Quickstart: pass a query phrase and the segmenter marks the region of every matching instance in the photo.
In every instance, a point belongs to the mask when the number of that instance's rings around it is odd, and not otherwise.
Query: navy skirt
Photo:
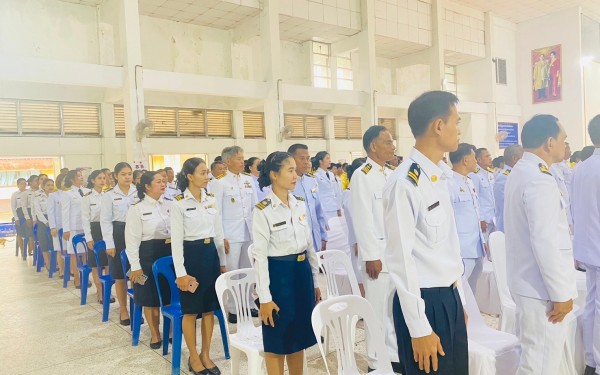
[[[125,239],[125,222],[119,222],[115,221],[113,224],[113,237],[115,248],[115,257],[108,257],[109,267],[110,271],[110,275],[113,279],[118,280],[123,280],[124,278],[123,268],[121,262],[121,252],[126,248]],[[129,268],[129,265],[126,265],[126,268]]]
[[[158,259],[167,256],[171,256],[171,243],[166,243],[165,239],[154,239],[156,240],[141,241],[139,249],[139,261],[144,274],[148,277],[144,285],[133,283],[134,295],[134,303],[139,306],[148,307],[160,307],[160,302],[156,285],[152,270],[152,265]],[[163,277],[159,280],[162,297],[162,301],[166,305],[170,304],[170,289],[168,281]]]
[[[92,239],[95,243],[103,239],[101,229],[100,222],[90,222],[91,233],[92,235]],[[93,249],[88,249],[88,263],[91,268],[97,267],[96,259],[95,258]],[[102,267],[106,267],[108,265],[108,261],[106,252],[100,252],[99,257],[98,257]]]
[[[52,241],[48,241],[47,231],[47,227],[44,223],[38,222],[37,227],[37,235],[40,248],[45,252],[53,251],[53,243]]]
[[[21,237],[25,237],[26,220],[21,207],[17,208],[17,216],[15,219],[15,225],[17,233],[17,235]]]
[[[202,239],[194,241],[184,241],[183,245],[184,249],[184,264],[187,274],[196,278],[199,285],[194,293],[181,291],[180,295],[182,312],[185,314],[201,314],[214,311],[219,309],[219,305],[215,288],[216,279],[220,276],[220,261],[216,247],[213,239]]]
[[[314,285],[312,271],[305,252],[302,253],[278,257],[268,257],[268,264],[270,284],[270,291],[273,301],[280,307],[279,318],[274,322],[275,328],[268,325],[262,324],[264,351],[280,355],[286,355],[295,353],[315,345],[317,342],[312,329],[311,316],[315,303]]]

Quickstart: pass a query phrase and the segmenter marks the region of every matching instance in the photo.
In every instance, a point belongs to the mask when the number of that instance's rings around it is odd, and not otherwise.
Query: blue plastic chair
[[[56,271],[57,252],[55,250],[54,252],[53,244],[53,240],[51,234],[51,230],[48,226],[46,232],[46,233],[48,244],[50,251],[50,257],[49,274],[48,278],[53,278],[53,276]]]
[[[68,254],[66,249],[64,248],[63,243],[63,230],[62,228],[58,230],[58,235],[61,254],[64,258],[63,282],[63,288],[67,288],[70,277],[71,270],[70,265],[70,254]]]
[[[85,305],[87,301],[87,295],[89,279],[89,276],[91,272],[91,268],[88,264],[87,257],[85,263],[82,260],[77,250],[79,246],[82,246],[84,250],[83,254],[87,255],[88,248],[85,236],[82,232],[81,234],[74,235],[72,239],[72,244],[79,274],[80,275],[81,305]]]
[[[40,273],[42,268],[45,264],[42,253],[44,252],[41,248],[38,233],[38,229],[39,227],[37,223],[33,226],[34,245],[33,262],[33,266],[36,266],[36,272]]]
[[[172,366],[172,375],[178,375],[180,372],[182,329],[182,322],[183,314],[181,308],[179,290],[175,281],[176,277],[173,268],[173,260],[172,256],[166,256],[155,261],[152,268],[153,274],[157,288],[163,317],[163,355],[168,354],[170,327],[173,323],[173,343]],[[221,310],[216,310],[214,315],[218,318],[224,349],[226,359],[230,358],[226,329],[223,315]],[[161,290],[159,280],[159,274],[168,280],[171,296],[170,304],[166,305],[162,298]]]
[[[121,262],[123,270],[123,274],[125,275],[125,280],[127,287],[127,293],[129,297],[130,315],[132,335],[132,346],[138,346],[141,326],[143,324],[142,311],[142,306],[139,306],[134,303],[134,292],[133,287],[129,288],[130,283],[129,282],[130,280],[127,274],[127,265],[129,264],[127,254],[125,248],[121,253]]]
[[[103,309],[102,322],[108,321],[108,319],[110,308],[110,295],[112,286],[116,282],[110,275],[110,262],[109,264],[109,274],[103,275],[99,272],[98,276],[103,289],[102,293],[103,297]],[[93,248],[96,264],[100,265],[99,254],[102,252],[106,252],[106,246],[104,241],[100,240],[95,242]]]

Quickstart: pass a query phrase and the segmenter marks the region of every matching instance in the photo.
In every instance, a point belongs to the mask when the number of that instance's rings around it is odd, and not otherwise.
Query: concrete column
[[[432,0],[431,5],[432,29],[432,47],[426,51],[429,55],[428,61],[430,65],[430,86],[431,90],[443,90],[442,83],[444,78],[445,64],[445,56],[444,51],[445,47],[444,38],[444,0]]]
[[[233,137],[236,141],[239,140],[244,140],[243,111],[239,110],[233,110],[232,113],[233,136]]]
[[[357,84],[357,89],[365,92],[364,104],[361,113],[361,127],[364,133],[370,126],[377,123],[377,109],[374,100],[374,94],[376,74],[375,30],[375,18],[374,1],[368,0],[361,0],[361,26],[362,31],[358,34],[359,62],[359,71],[357,75],[359,79],[354,82]]]

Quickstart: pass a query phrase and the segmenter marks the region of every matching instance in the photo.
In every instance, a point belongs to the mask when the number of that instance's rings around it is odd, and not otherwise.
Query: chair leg
[[[103,290],[103,314],[102,321],[107,323],[109,314],[110,308],[110,294],[112,286],[112,283],[108,281],[104,281],[106,282],[102,282]]]
[[[45,265],[44,257],[43,256],[43,250],[40,248],[38,248],[37,253],[37,265],[36,270],[39,274]]]
[[[263,373],[262,370],[264,359],[262,356],[258,355],[258,353],[250,353],[252,354],[247,354],[248,360],[248,375],[260,375]]]
[[[48,278],[53,278],[53,276],[56,271],[56,260],[57,262],[56,253],[57,255],[56,251],[50,251],[50,257],[49,274]]]
[[[64,262],[63,279],[63,288],[67,288],[70,277],[71,268],[70,267],[70,255],[68,254],[64,256]]]
[[[136,307],[133,298],[130,297],[129,300],[129,308],[130,322],[133,322],[134,316],[134,311]],[[130,324],[130,330],[133,331],[133,324]]]
[[[172,357],[172,375],[179,375],[180,371],[181,359],[182,332],[182,321],[181,317],[173,319],[173,334]]]
[[[163,313],[163,346],[162,344],[163,350],[163,356],[167,355],[168,353],[169,341],[169,336],[171,323],[171,319],[166,316]]]
[[[23,261],[26,261],[27,257],[27,248],[29,240],[29,237],[24,237],[23,240],[22,258]]]
[[[80,304],[84,306],[87,302],[87,298],[88,286],[90,269],[85,269],[84,267],[80,273],[81,300]]]
[[[215,314],[219,322],[219,325],[223,344],[225,357],[226,359],[230,359],[230,353],[228,339],[228,335],[224,318],[223,314],[221,310],[217,310],[216,309]]]
[[[241,351],[237,348],[232,346],[231,351],[231,374],[234,375],[239,375],[240,373],[240,363]]]
[[[129,309],[133,311],[133,316],[131,322],[133,328],[132,337],[132,346],[138,346],[141,327],[142,311],[142,307],[137,305],[131,304]]]
[[[37,261],[37,248],[34,239],[34,248],[32,254],[32,266],[35,267],[36,267]]]

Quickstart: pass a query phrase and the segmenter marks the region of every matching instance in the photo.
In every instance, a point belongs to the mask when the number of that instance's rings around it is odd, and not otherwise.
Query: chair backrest
[[[63,233],[64,233],[62,228],[61,228],[59,229],[58,230],[58,240],[60,248],[60,251],[62,255],[67,255],[66,250],[64,247],[63,240]]]
[[[463,277],[462,280],[462,285],[465,297],[465,308],[468,315],[468,329],[470,330],[477,329],[481,327],[487,327],[487,326],[482,316],[473,293],[468,282],[468,280]]]
[[[492,256],[492,263],[493,267],[501,304],[503,306],[514,306],[514,301],[509,290],[507,274],[507,263],[505,241],[505,236],[503,232],[498,231],[491,234],[489,238],[490,253]]]
[[[159,297],[161,307],[168,306],[180,305],[180,293],[175,281],[176,279],[175,273],[173,269],[174,265],[172,256],[166,256],[158,259],[153,263],[152,270],[153,274]],[[168,282],[170,290],[171,300],[166,302],[162,300],[161,288],[158,277],[162,275]]]
[[[54,246],[51,234],[51,230],[49,226],[47,226],[45,235],[46,235],[48,246],[48,248],[52,251],[54,250]]]
[[[236,311],[229,311],[237,314],[237,328],[240,333],[246,329],[254,327],[251,314],[251,309],[254,308],[254,301],[250,301],[250,291],[254,290],[256,283],[256,277],[254,268],[247,268],[227,272],[220,275],[216,281],[215,286],[216,292],[219,302],[222,311],[226,311],[226,307],[224,303],[225,294],[229,292],[229,298],[233,299]]]
[[[33,226],[33,231],[34,241],[39,243],[38,234],[38,226],[37,221]]]
[[[99,254],[106,251],[106,245],[104,240],[99,240],[101,241],[95,241],[94,244],[93,249],[94,255],[96,262],[97,265],[100,265]],[[109,273],[110,275],[111,263],[113,262],[108,262],[109,268]]]
[[[129,281],[129,277],[127,274],[127,267],[129,263],[128,261],[128,257],[125,249],[122,250],[120,254],[122,270],[123,270],[123,273],[125,280],[127,286]]]
[[[357,280],[350,260],[347,254],[341,250],[328,249],[328,250],[317,253],[317,257],[319,266],[326,278],[328,293],[328,298],[332,297],[339,296],[338,278],[336,276],[347,276],[350,281],[351,290],[353,295],[361,295]],[[339,271],[341,268],[342,272]]]
[[[337,357],[338,375],[360,374],[356,362],[354,350],[355,344],[352,340],[352,325],[357,323],[355,317],[361,317],[368,328],[367,332],[371,335],[371,342],[374,346],[377,362],[378,373],[386,373],[393,374],[393,372],[384,339],[385,335],[380,320],[376,317],[372,307],[366,299],[355,295],[343,295],[329,298],[317,304],[312,313],[311,320],[314,333],[316,337],[322,336],[324,327],[328,329],[329,333],[334,340]],[[328,374],[329,370],[322,341],[317,340]]]
[[[73,250],[76,255],[86,254],[88,248],[87,245],[84,233],[79,233],[81,234],[74,235],[71,240],[72,240],[72,244]],[[84,265],[80,257],[76,257],[77,265],[80,267]],[[83,254],[82,252],[78,252],[78,247],[81,247],[79,246],[83,247]],[[87,259],[86,257],[86,261],[85,265],[87,265]]]

